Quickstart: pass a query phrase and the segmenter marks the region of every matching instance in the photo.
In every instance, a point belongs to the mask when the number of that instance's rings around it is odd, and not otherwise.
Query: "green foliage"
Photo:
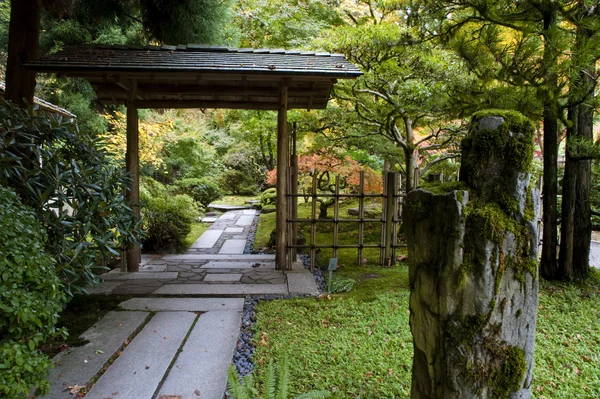
[[[260,202],[263,207],[269,205],[275,204],[276,203],[277,193],[277,189],[275,188],[269,188],[263,192],[260,198]]]
[[[163,185],[146,177],[144,181],[144,189],[140,190],[142,206],[142,228],[147,233],[143,245],[144,251],[156,252],[175,251],[183,249],[186,237],[190,233],[194,219],[197,215],[197,210],[193,199],[187,195],[174,195]]]
[[[330,286],[331,288],[330,293],[343,293],[350,292],[354,286],[356,282],[355,280],[350,278],[336,275],[331,279]]]
[[[256,183],[252,177],[245,173],[239,170],[228,170],[221,174],[220,178],[221,184],[224,190],[225,191],[232,194],[247,195],[252,195],[256,192],[257,187]]]
[[[186,137],[167,142],[163,150],[163,159],[167,170],[163,172],[169,175],[171,179],[194,178],[201,178],[206,176],[215,175],[222,167],[219,163],[215,161],[216,155],[212,149],[196,138]]]
[[[209,179],[186,178],[181,180],[176,181],[175,184],[183,194],[187,194],[200,204],[206,207],[212,202],[221,198],[223,195],[217,183]]]
[[[121,168],[113,165],[105,152],[99,148],[98,138],[84,131],[78,131],[74,124],[52,116],[31,116],[24,110],[3,102],[0,106],[0,157],[3,161],[0,165],[0,181],[5,185],[13,187],[26,205],[31,206],[47,232],[46,250],[57,262],[56,271],[63,281],[67,290],[80,290],[97,281],[97,269],[112,257],[118,255],[121,247],[137,241],[140,234],[134,214],[124,198],[123,191],[130,181]]]
[[[263,387],[264,394],[260,395],[258,390],[254,386],[254,381],[252,373],[240,379],[237,374],[234,367],[230,366],[228,374],[228,396],[232,399],[287,399],[289,387],[289,366],[288,358],[284,357],[282,363],[278,366],[274,366],[273,362],[269,363],[265,378],[265,382]],[[318,399],[330,397],[330,393],[326,391],[312,391],[297,396],[296,399]]]
[[[45,233],[34,212],[21,204],[15,193],[5,187],[0,187],[0,397],[13,398],[29,398],[30,388],[45,393],[49,387],[46,377],[51,367],[51,362],[48,357],[39,351],[39,347],[47,340],[64,333],[55,328],[59,314],[65,301],[62,284],[56,273],[53,260],[44,250],[46,238]]]

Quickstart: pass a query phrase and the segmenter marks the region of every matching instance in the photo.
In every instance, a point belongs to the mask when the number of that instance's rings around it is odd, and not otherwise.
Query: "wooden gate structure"
[[[216,108],[268,110],[278,111],[278,128],[277,161],[278,173],[277,196],[277,238],[276,269],[285,269],[287,264],[287,222],[288,202],[286,180],[288,172],[289,139],[287,129],[287,110],[292,109],[317,109],[327,107],[333,84],[339,79],[354,79],[363,73],[340,54],[318,53],[279,49],[239,49],[207,45],[149,46],[94,45],[90,46],[68,46],[56,53],[47,55],[23,65],[26,70],[86,79],[94,89],[101,104],[121,104],[127,106],[127,139],[126,168],[133,179],[126,196],[139,218],[139,174],[138,109],[151,108]],[[139,246],[133,245],[127,251],[127,271],[138,272],[141,258]]]

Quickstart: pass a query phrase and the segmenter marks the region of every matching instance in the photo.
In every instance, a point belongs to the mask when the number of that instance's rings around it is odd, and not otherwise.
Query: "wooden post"
[[[6,78],[6,87],[5,98],[24,108],[33,104],[33,97],[36,84],[35,77],[35,72],[22,68],[22,64],[34,60],[37,56],[40,26],[41,4],[41,0],[11,0],[11,11],[9,29],[9,36]]]
[[[133,101],[128,101],[127,106],[127,139],[126,162],[126,169],[132,180],[131,184],[127,193],[127,200],[139,221],[140,215],[140,209],[139,204],[140,200],[139,189],[139,162],[138,111]],[[133,245],[128,248],[127,255],[127,272],[138,272],[141,260],[140,249],[138,245]]]
[[[334,209],[334,218],[333,241],[333,258],[338,258],[338,254],[339,236],[339,204],[340,176],[336,174],[335,182],[335,186]]]
[[[297,125],[294,121],[292,129],[292,154],[290,158],[291,178],[291,193],[293,196],[291,199],[291,216],[292,220],[298,220],[298,177],[299,179],[298,170],[298,160],[296,144],[297,144]],[[292,244],[297,245],[298,241],[298,223],[294,221],[292,224]],[[297,249],[293,248],[290,252],[293,261],[296,261]]]
[[[359,237],[358,236],[359,243],[358,241],[359,246],[358,251],[358,265],[363,265],[363,256],[364,234],[364,182],[365,178],[364,171],[360,171],[360,182],[359,191],[360,195],[359,200],[359,220],[358,231]]]
[[[395,263],[397,259],[398,236],[399,218],[399,195],[400,177],[398,172],[394,172],[394,187],[393,194],[394,198],[393,203],[393,233],[392,231],[393,236],[392,243],[393,247],[392,252],[392,257]]]
[[[394,208],[395,180],[395,174],[392,172],[387,172],[387,192],[385,210],[385,260],[387,265],[390,266],[391,265],[393,232],[394,217],[394,213],[395,207]]]
[[[311,208],[312,206],[311,215],[311,255],[310,266],[311,272],[314,271],[314,267],[316,262],[316,247],[315,249],[316,225],[317,191],[317,171],[313,169],[312,184],[312,197]]]
[[[279,97],[278,120],[277,160],[277,177],[276,232],[277,241],[276,242],[276,270],[284,270],[286,266],[287,238],[286,231],[287,207],[287,198],[286,181],[288,161],[288,151],[287,116],[288,90],[288,85],[284,82],[280,89]]]

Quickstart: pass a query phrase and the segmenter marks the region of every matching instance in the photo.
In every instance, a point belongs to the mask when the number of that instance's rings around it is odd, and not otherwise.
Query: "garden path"
[[[89,290],[92,294],[117,295],[132,295],[136,297],[120,304],[120,311],[111,311],[80,337],[88,341],[85,345],[64,351],[54,358],[55,367],[50,377],[52,387],[48,399],[76,398],[80,388],[92,386],[84,397],[88,399],[222,399],[226,385],[228,368],[238,341],[245,297],[249,295],[264,296],[304,296],[317,295],[318,291],[313,276],[299,262],[292,272],[275,271],[274,255],[243,254],[256,214],[254,210],[235,210],[223,213],[185,254],[144,256],[139,273],[124,273],[117,269],[104,275],[104,282]]]

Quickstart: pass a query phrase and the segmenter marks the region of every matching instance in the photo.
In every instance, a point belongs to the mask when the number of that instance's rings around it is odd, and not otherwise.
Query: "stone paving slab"
[[[162,259],[170,263],[174,261],[182,261],[207,260],[211,260],[218,261],[222,260],[233,261],[254,261],[256,262],[264,260],[268,260],[275,261],[275,255],[273,254],[201,254],[173,254],[171,255],[165,255]]]
[[[251,209],[249,210],[245,210],[243,211],[243,215],[251,215],[255,216],[257,211],[255,210]]]
[[[237,217],[237,213],[233,212],[227,212],[220,216],[219,220],[227,220],[234,219]]]
[[[86,288],[87,294],[96,295],[106,295],[110,294],[119,286],[124,282],[121,281],[105,281],[95,286],[90,288]]]
[[[219,251],[219,254],[243,254],[247,240],[246,239],[238,240],[234,239],[226,240]]]
[[[215,245],[218,240],[223,232],[223,229],[209,229],[202,234],[192,245],[190,248],[194,249],[198,249],[202,248],[206,249],[211,248]]]
[[[242,227],[229,227],[225,229],[225,233],[240,233],[244,231],[244,228]]]
[[[235,273],[229,274],[217,273],[213,273],[215,274],[210,274],[205,276],[203,280],[203,281],[208,282],[237,282],[241,280],[242,274]]]
[[[232,359],[241,323],[241,311],[211,311],[200,316],[175,363],[168,375],[160,390],[158,395],[180,395],[182,399],[222,399],[226,387],[228,367]]]
[[[124,309],[133,310],[160,311],[194,311],[205,312],[219,310],[225,310],[242,311],[244,303],[244,298],[133,298],[121,303],[119,306]]]
[[[166,264],[159,264],[161,265],[155,264],[147,264],[145,265],[140,267],[140,271],[145,272],[165,272],[167,267]]]
[[[208,223],[212,223],[216,222],[218,218],[216,217],[205,217],[201,219],[201,222]]]
[[[238,226],[249,226],[253,223],[254,219],[254,216],[250,215],[242,215],[236,222],[235,224]]]
[[[288,284],[288,290],[290,294],[311,295],[315,296],[319,294],[319,291],[316,284],[313,276],[308,270],[304,269],[305,272],[300,271],[296,272],[295,271],[286,273],[287,280]]]
[[[53,359],[55,366],[50,373],[49,380],[51,384],[50,393],[43,398],[55,399],[72,398],[75,397],[65,388],[75,385],[85,386],[101,369],[108,360],[121,346],[128,338],[144,321],[149,313],[145,312],[125,312],[111,311],[84,333],[80,337],[90,341],[82,346],[69,349],[56,355]]]
[[[180,284],[182,285],[169,284],[161,287],[153,292],[154,295],[244,295],[267,294],[275,294],[288,295],[287,284],[217,284],[213,285],[205,284]]]
[[[240,262],[218,261],[212,261],[201,266],[201,269],[218,269],[222,268],[231,269],[241,269],[254,268],[258,270],[263,270],[267,269],[274,270],[275,266],[274,262]],[[257,267],[253,266],[257,264],[261,265]]]
[[[177,279],[179,273],[175,272],[160,272],[142,271],[137,272],[110,272],[102,276],[105,281],[121,280],[130,280],[159,279],[164,280]]]
[[[156,314],[151,320],[122,353],[96,383],[85,397],[87,399],[104,399],[108,398],[119,399],[129,399],[133,398],[146,399],[151,399],[163,378],[166,371],[176,354],[196,317],[192,312],[165,312]]]
[[[214,204],[210,203],[207,207],[212,209],[226,211],[241,210],[248,209],[252,208],[248,205],[239,205],[241,206],[235,205],[228,205]]]

